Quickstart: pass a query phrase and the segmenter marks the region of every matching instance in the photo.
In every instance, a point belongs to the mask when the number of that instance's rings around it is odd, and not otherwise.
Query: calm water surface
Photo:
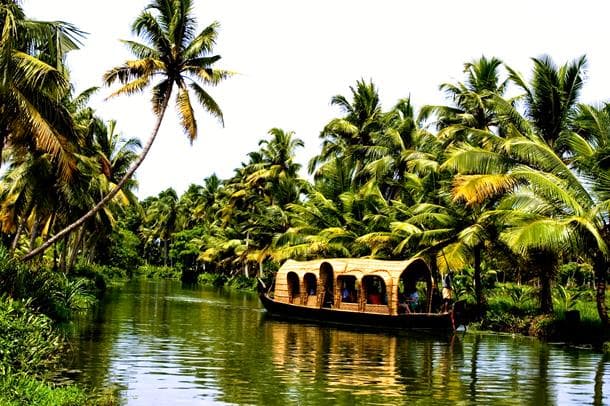
[[[456,404],[557,405],[610,404],[610,359],[588,350],[567,349],[559,345],[542,344],[534,340],[504,336],[467,334],[450,337],[417,334],[387,335],[268,320],[254,295],[183,286],[180,282],[168,281],[155,282],[137,281],[109,293],[97,312],[74,326],[73,355],[66,362],[64,375],[90,387],[113,387],[127,405],[261,404],[268,405],[301,404],[308,405],[351,404]]]

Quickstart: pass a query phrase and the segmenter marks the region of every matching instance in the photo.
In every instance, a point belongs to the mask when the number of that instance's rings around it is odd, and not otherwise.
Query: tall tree
[[[366,161],[366,147],[372,145],[372,138],[374,133],[379,131],[382,127],[381,119],[383,114],[377,89],[372,82],[357,81],[356,87],[350,87],[352,98],[351,103],[345,96],[337,95],[332,98],[331,104],[339,107],[346,116],[334,119],[325,126],[320,135],[323,142],[322,149],[319,156],[312,158],[308,168],[310,173],[314,173],[318,167],[334,159],[345,159],[350,161],[354,167],[353,180],[354,184],[362,185],[363,181],[361,177]]]
[[[586,57],[582,56],[576,60],[558,67],[554,63],[549,56],[543,56],[539,58],[533,58],[534,66],[532,78],[529,85],[522,75],[508,66],[510,80],[524,92],[525,117],[532,123],[536,134],[544,140],[554,149],[562,150],[563,147],[559,141],[566,132],[570,131],[571,120],[576,116],[578,99],[584,82],[584,71],[586,67]]]
[[[62,178],[69,178],[77,163],[69,144],[76,139],[75,129],[69,113],[61,100],[69,91],[69,83],[63,63],[66,53],[77,48],[83,33],[73,26],[62,22],[40,22],[31,20],[26,17],[18,1],[10,0],[1,0],[0,6],[0,159],[5,145],[20,147],[27,151],[37,150],[50,155],[59,168]]]
[[[197,138],[197,124],[191,98],[191,91],[195,96],[197,101],[212,115],[223,121],[223,115],[218,105],[200,83],[207,85],[214,86],[229,76],[230,72],[213,68],[214,63],[220,60],[220,56],[211,54],[217,37],[218,22],[213,23],[198,33],[191,0],[153,0],[133,22],[132,31],[145,42],[124,41],[137,59],[128,61],[121,66],[113,68],[105,74],[104,79],[108,86],[118,81],[123,85],[110,96],[141,92],[152,83],[152,107],[157,119],[150,136],[139,157],[114,188],[92,208],[79,219],[65,228],[39,247],[25,255],[22,259],[27,260],[41,253],[56,241],[82,224],[105,206],[121,189],[145,159],[157,135],[174,89],[177,88],[176,105],[182,128],[191,142]]]

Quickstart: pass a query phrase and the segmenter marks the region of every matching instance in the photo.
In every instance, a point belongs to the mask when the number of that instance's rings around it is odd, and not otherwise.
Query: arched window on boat
[[[367,304],[382,305],[387,305],[387,294],[385,281],[379,276],[375,275],[367,275],[362,278],[363,293],[365,296]]]
[[[304,277],[304,280],[305,290],[308,296],[313,296],[317,295],[317,279],[315,274],[311,273],[306,273]]]
[[[324,308],[325,307],[331,308],[334,304],[334,274],[332,266],[327,262],[323,262],[320,267],[320,283],[324,293],[321,304]]]
[[[287,275],[287,283],[289,298],[289,303],[295,303],[295,299],[299,300],[300,294],[300,283],[298,275],[294,272],[289,272]]]
[[[417,259],[408,266],[401,274],[399,278],[398,291],[398,313],[412,313],[431,312],[432,282],[431,273],[426,263],[422,259]]]
[[[341,302],[350,303],[357,303],[358,298],[358,294],[356,284],[356,277],[351,275],[342,275],[337,278],[337,282],[340,289]]]

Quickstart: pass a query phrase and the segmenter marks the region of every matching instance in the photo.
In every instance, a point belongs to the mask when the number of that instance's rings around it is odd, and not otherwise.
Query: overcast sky
[[[588,56],[588,77],[581,101],[598,102],[610,99],[610,73],[608,8],[603,1],[504,1],[308,0],[194,0],[200,29],[216,20],[222,24],[215,52],[223,57],[216,67],[237,71],[239,75],[210,90],[224,112],[225,128],[202,111],[198,111],[199,137],[191,147],[177,124],[172,110],[168,112],[160,134],[146,160],[138,171],[139,197],[153,195],[171,186],[181,193],[192,183],[199,183],[214,172],[222,178],[229,177],[272,127],[294,132],[306,142],[296,159],[304,165],[319,149],[319,133],[324,124],[340,112],[329,104],[332,95],[350,96],[349,87],[361,78],[372,79],[379,89],[384,108],[389,108],[400,98],[410,95],[416,106],[441,103],[444,99],[438,88],[441,83],[462,80],[463,63],[484,55],[497,57],[525,74],[532,68],[530,58],[547,53],[559,64],[584,54]],[[149,0],[22,0],[29,19],[69,21],[88,33],[82,49],[69,55],[68,62],[77,91],[100,85],[103,72],[131,58],[119,39],[132,39],[130,24]],[[104,99],[111,91],[105,87],[91,103],[105,119],[116,119],[123,136],[147,139],[154,121],[149,104],[149,95]]]

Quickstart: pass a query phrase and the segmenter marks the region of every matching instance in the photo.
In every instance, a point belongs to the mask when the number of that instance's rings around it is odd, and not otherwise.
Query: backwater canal
[[[76,323],[71,331],[73,351],[65,363],[64,376],[89,388],[113,387],[126,405],[198,405],[202,404],[309,405],[402,405],[407,404],[460,405],[561,405],[610,405],[610,357],[588,350],[543,343],[527,338],[472,333],[443,336],[424,334],[379,334],[305,324],[281,322],[267,319],[255,295],[183,285],[176,281],[133,281],[119,288],[110,290],[96,311]]]

